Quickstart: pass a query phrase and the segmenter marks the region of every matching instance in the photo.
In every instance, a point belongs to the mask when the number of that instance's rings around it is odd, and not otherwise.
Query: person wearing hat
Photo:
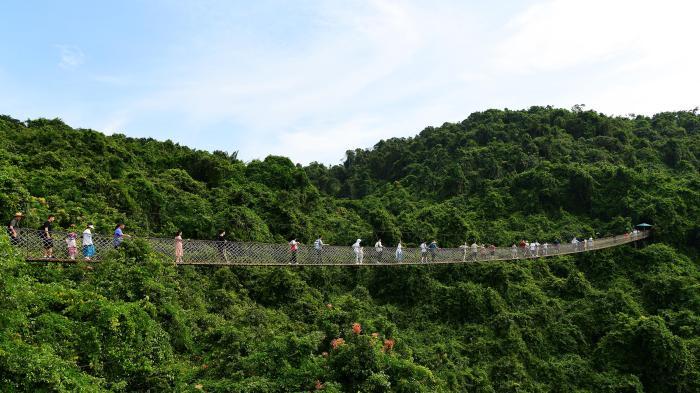
[[[7,227],[7,232],[10,239],[12,245],[18,245],[19,241],[19,235],[17,230],[21,221],[24,217],[21,212],[17,212],[11,220]]]
[[[291,254],[289,264],[295,264],[295,266],[298,262],[297,256],[299,248],[299,242],[297,242],[296,237],[289,242],[290,248],[290,252]]]
[[[85,261],[86,260],[90,261],[95,254],[95,248],[92,236],[92,231],[95,227],[92,223],[88,223],[86,228],[82,234],[82,250]]]
[[[19,237],[17,231],[20,223],[24,216],[21,212],[16,212],[13,218],[10,222],[7,227],[7,231],[11,241],[11,244],[15,246],[19,244]]]
[[[222,229],[217,231],[217,235],[214,240],[219,254],[220,258],[226,262],[228,262],[226,250],[227,244],[226,231]]]

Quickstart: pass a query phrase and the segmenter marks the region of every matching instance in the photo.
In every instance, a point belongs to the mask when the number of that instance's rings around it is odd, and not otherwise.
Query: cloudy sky
[[[237,151],[244,161],[271,154],[285,155],[300,163],[315,161],[333,164],[341,161],[347,149],[370,147],[383,138],[414,135],[426,126],[464,120],[471,112],[494,108],[522,109],[534,105],[551,105],[568,108],[577,103],[607,114],[652,113],[668,110],[688,110],[700,105],[700,1],[557,0],[492,2],[476,1],[186,1],[33,1],[7,0],[0,5],[3,21],[0,25],[0,112],[17,118],[58,117],[73,126],[126,135],[171,140],[199,149]]]

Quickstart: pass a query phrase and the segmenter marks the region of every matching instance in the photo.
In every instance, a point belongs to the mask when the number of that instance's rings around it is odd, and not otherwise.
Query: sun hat
[[[16,212],[14,216],[17,217],[23,217],[23,213],[21,212]]]

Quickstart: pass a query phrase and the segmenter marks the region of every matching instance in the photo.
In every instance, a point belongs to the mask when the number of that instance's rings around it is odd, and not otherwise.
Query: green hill
[[[609,117],[594,112],[535,107],[525,111],[493,110],[472,114],[462,123],[424,129],[417,137],[382,140],[371,149],[349,151],[343,164],[330,167],[315,163],[303,168],[280,156],[244,164],[233,154],[198,151],[172,143],[73,129],[57,119],[20,121],[0,115],[0,214],[7,219],[18,209],[28,214],[24,226],[37,227],[47,213],[56,214],[58,227],[95,221],[99,232],[109,233],[116,221],[125,221],[128,233],[168,236],[180,228],[188,238],[212,238],[217,229],[226,229],[231,240],[285,242],[294,236],[307,244],[321,234],[328,243],[349,246],[358,236],[370,243],[380,236],[386,245],[436,239],[442,246],[454,246],[467,240],[508,245],[521,238],[547,240],[621,233],[642,220],[656,225],[654,242],[643,248],[624,247],[583,255],[540,260],[462,265],[372,268],[176,268],[155,258],[138,238],[97,266],[27,265],[0,236],[0,391],[149,391],[266,392],[310,391],[343,392],[539,392],[694,392],[700,389],[700,116],[695,112],[660,113],[652,117]],[[353,322],[362,325],[360,334],[353,332]]]

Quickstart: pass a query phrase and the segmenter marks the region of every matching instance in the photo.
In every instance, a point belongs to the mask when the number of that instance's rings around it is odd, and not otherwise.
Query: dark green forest
[[[0,216],[9,221],[16,210],[28,215],[21,226],[35,228],[50,214],[57,215],[56,229],[94,222],[98,232],[108,234],[118,221],[136,236],[98,265],[27,264],[11,247],[4,232],[0,236],[0,391],[6,392],[162,392],[696,392],[700,389],[700,115],[695,111],[666,112],[648,116],[611,117],[592,111],[534,107],[527,110],[492,110],[474,113],[462,122],[427,128],[414,137],[382,140],[370,149],[348,150],[342,165],[300,165],[278,155],[243,163],[235,153],[199,151],[172,143],[72,128],[58,119],[19,120],[0,115]],[[139,236],[171,236],[178,229],[188,238],[212,239],[218,229],[225,229],[229,240],[283,242],[296,238],[307,244],[320,235],[331,245],[349,245],[357,238],[410,245],[433,239],[446,248],[473,241],[507,246],[520,239],[548,240],[623,233],[642,221],[654,224],[653,241],[571,256],[462,265],[340,268],[176,267],[155,257]]]

